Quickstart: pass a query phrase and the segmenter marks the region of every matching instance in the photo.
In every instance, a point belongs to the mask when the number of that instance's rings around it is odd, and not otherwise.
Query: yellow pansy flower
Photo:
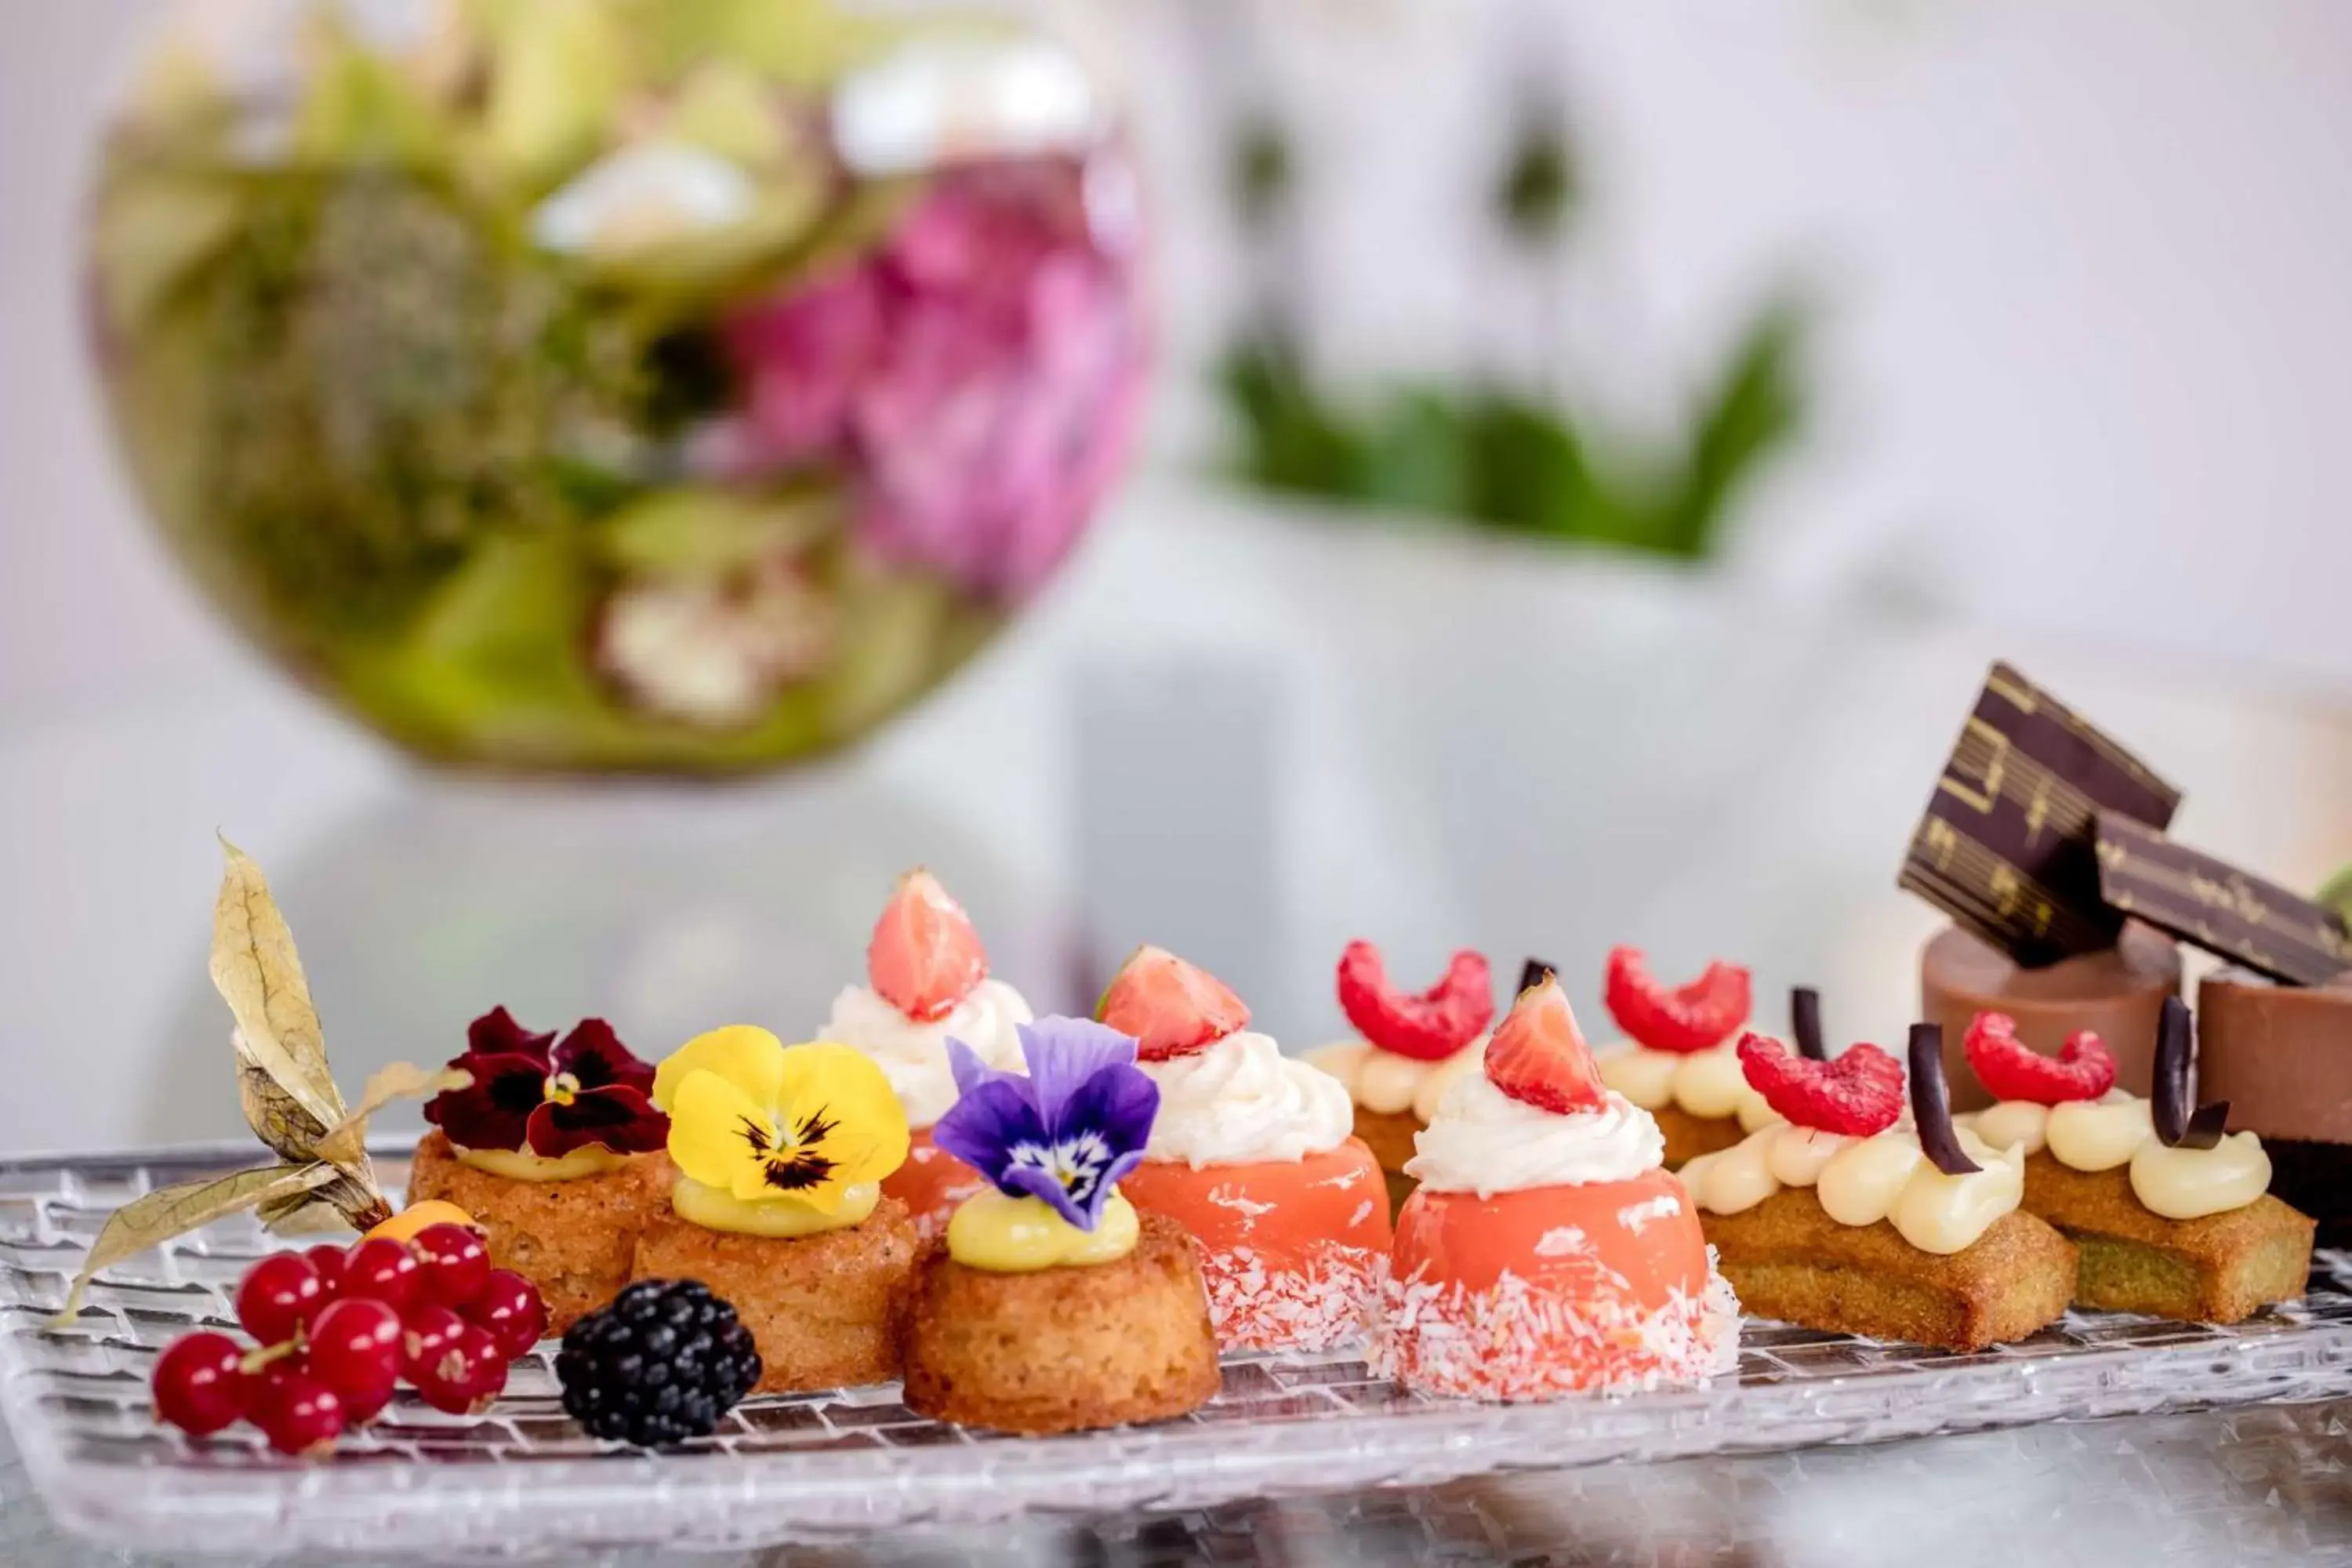
[[[694,1181],[745,1202],[799,1202],[828,1215],[837,1212],[850,1188],[876,1184],[902,1165],[910,1145],[905,1113],[880,1068],[858,1050],[828,1042],[786,1046],[765,1029],[736,1025],[696,1037],[658,1066],[654,1093],[656,1103],[670,1114],[669,1152],[682,1173]]]

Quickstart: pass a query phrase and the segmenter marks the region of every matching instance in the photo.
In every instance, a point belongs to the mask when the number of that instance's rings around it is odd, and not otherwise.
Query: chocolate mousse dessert
[[[2352,939],[2338,910],[2157,835],[2137,824],[2102,817],[2097,826],[2103,890],[2109,902],[2224,957],[2233,965],[2203,980],[2199,994],[2199,1074],[2206,1094],[2230,1102],[2229,1128],[2258,1134],[2273,1163],[2273,1193],[2319,1222],[2318,1246],[2352,1246]]]
[[[2166,998],[2179,994],[2183,966],[2178,945],[2160,932],[2138,921],[2126,921],[2115,944],[2038,968],[2029,967],[1955,925],[1931,938],[1922,955],[1922,1017],[1941,1026],[1946,1042],[1964,1038],[1979,1013],[2002,1013],[2016,1021],[2016,1038],[2044,1055],[2056,1057],[2070,1036],[2084,1029],[2098,1034],[2115,1054],[2121,1088],[2145,1097],[2151,1089],[2153,1048]],[[1952,1079],[1953,1102],[1963,1110],[1979,1109],[1989,1099],[1972,1074]]]
[[[2272,1192],[2318,1221],[2317,1246],[2352,1247],[2352,984],[2309,987],[2281,984],[2244,970],[2228,970],[2208,976],[2199,987],[2200,1075],[2204,1092],[2229,1100],[2231,1130],[2258,1131],[2273,1164]]]
[[[1978,1110],[1990,1101],[1966,1066],[1961,1046],[1978,1012],[2000,1012],[2016,1019],[2018,1038],[2052,1056],[2078,1030],[2096,1031],[2118,1052],[2121,1087],[2144,1095],[2149,1091],[2151,1049],[2165,997],[2179,994],[2181,969],[2178,945],[2160,931],[2126,919],[2102,898],[2094,820],[2103,811],[2162,830],[2178,806],[2180,794],[2125,749],[2005,663],[1996,663],[1965,724],[1914,837],[1898,882],[1953,917],[1922,952],[1922,1017],[1941,1026],[1955,1109]]]

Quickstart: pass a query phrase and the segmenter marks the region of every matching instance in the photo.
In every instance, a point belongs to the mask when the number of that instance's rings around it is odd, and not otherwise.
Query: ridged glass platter
[[[147,1378],[161,1346],[192,1327],[231,1325],[228,1296],[248,1262],[273,1245],[249,1220],[219,1224],[109,1271],[73,1329],[46,1330],[88,1243],[110,1209],[156,1185],[250,1163],[250,1145],[0,1162],[0,1403],[41,1498],[65,1527],[121,1546],[256,1559],[336,1551],[438,1562],[569,1558],[596,1548],[740,1549],[1043,1511],[1206,1508],[1240,1498],[1439,1481],[1487,1471],[1790,1448],[2154,1411],[2323,1398],[2352,1392],[2352,1254],[2322,1253],[2306,1299],[2228,1330],[2087,1312],[2019,1344],[1961,1356],[1749,1321],[1738,1372],[1698,1389],[1508,1407],[1426,1400],[1370,1374],[1358,1353],[1227,1358],[1223,1392],[1203,1410],[1176,1423],[1042,1440],[998,1436],[929,1422],[905,1408],[894,1385],[746,1402],[715,1435],[672,1454],[643,1455],[588,1439],[564,1416],[545,1352],[515,1366],[506,1395],[479,1415],[444,1416],[404,1392],[380,1418],[318,1462],[278,1459],[249,1427],[194,1442],[152,1422]],[[405,1146],[381,1144],[391,1180]]]

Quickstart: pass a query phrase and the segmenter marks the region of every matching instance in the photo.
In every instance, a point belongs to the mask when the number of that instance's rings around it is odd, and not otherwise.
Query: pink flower
[[[740,460],[753,472],[835,465],[850,476],[862,542],[886,560],[942,571],[977,593],[1016,597],[1036,587],[1066,553],[1118,468],[1138,410],[1146,353],[1137,280],[1122,245],[1101,243],[1089,218],[1081,170],[1046,163],[971,168],[940,176],[879,252],[745,312],[730,324],[728,341],[747,388],[745,416],[733,433]]]

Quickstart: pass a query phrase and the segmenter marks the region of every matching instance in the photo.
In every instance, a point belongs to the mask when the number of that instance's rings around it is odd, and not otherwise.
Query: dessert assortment
[[[362,1237],[264,1256],[234,1295],[244,1340],[206,1329],[167,1345],[152,1373],[157,1417],[196,1439],[249,1422],[280,1453],[318,1455],[404,1397],[453,1415],[478,1411],[544,1341],[569,1417],[593,1439],[659,1450],[709,1436],[746,1398],[896,1383],[917,1415],[1010,1435],[1056,1434],[1185,1416],[1218,1394],[1225,1352],[1318,1353],[1358,1344],[1373,1373],[1430,1398],[1517,1403],[1695,1385],[1738,1365],[1742,1316],[1962,1352],[2030,1338],[2075,1308],[2230,1325],[2304,1296],[2314,1251],[2352,1226],[2352,946],[2337,906],[2307,900],[2168,838],[2179,792],[2012,668],[1995,666],[1914,837],[1900,880],[1952,916],[1921,954],[1921,1014],[1899,1056],[1865,1042],[1829,1051],[1815,991],[1791,991],[1787,1040],[1758,1032],[1750,972],[1720,960],[1675,984],[1629,947],[1607,955],[1601,997],[1623,1038],[1591,1048],[1552,965],[1531,959],[1500,1022],[1486,958],[1464,949],[1424,991],[1399,987],[1372,942],[1348,944],[1336,989],[1354,1037],[1290,1058],[1217,977],[1162,948],[1141,947],[1114,973],[1091,1018],[1040,1017],[990,966],[971,919],[928,871],[902,878],[872,930],[865,973],[804,1041],[735,1023],[642,1060],[602,1018],[541,1033],[494,1008],[439,1069],[394,1064],[349,1103],[336,1086],[293,940],[257,866],[228,847],[210,968],[229,1011],[241,1105],[272,1163],[142,1193],[108,1217],[66,1300],[69,1320],[93,1278],[152,1245],[241,1213],[279,1236],[341,1226]],[[369,1118],[401,1099],[425,1102],[403,1208],[382,1191],[364,1141]],[[2183,942],[2225,957],[2190,1008],[2180,994]]]

